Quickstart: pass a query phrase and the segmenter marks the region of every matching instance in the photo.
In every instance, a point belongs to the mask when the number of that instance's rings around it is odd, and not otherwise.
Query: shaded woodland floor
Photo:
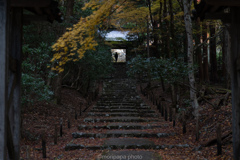
[[[79,117],[79,105],[83,103],[82,108],[85,108],[87,104],[86,100],[75,90],[64,88],[62,91],[62,105],[42,103],[38,103],[33,106],[23,110],[22,117],[22,128],[21,151],[21,159],[28,159],[38,160],[42,159],[41,135],[43,134],[46,136],[47,150],[47,159],[55,160],[60,159],[71,160],[90,160],[101,154],[102,150],[88,150],[84,149],[72,151],[65,151],[64,146],[73,140],[72,133],[77,131],[77,126],[81,124],[86,116],[87,111]],[[174,133],[176,135],[158,139],[154,138],[153,141],[157,144],[169,144],[167,145],[186,144],[190,147],[182,148],[166,148],[163,150],[157,150],[163,159],[169,160],[182,159],[233,159],[232,143],[231,130],[232,115],[230,102],[225,106],[221,106],[220,109],[215,109],[206,102],[202,102],[201,107],[202,107],[200,121],[200,139],[197,143],[195,140],[195,121],[190,116],[187,121],[187,132],[182,135],[182,123],[178,119],[175,127],[172,127],[172,122],[166,121],[161,122],[164,127],[153,129],[157,132]],[[211,144],[210,141],[216,138],[216,127],[219,122],[222,126],[222,135],[229,135],[223,139],[222,155],[217,156],[217,147],[216,143]],[[90,144],[99,145],[103,143],[104,139],[90,138],[84,138],[76,140],[84,145]],[[57,145],[54,145],[54,134],[55,126],[56,124],[59,132],[61,120],[63,124],[63,133],[62,138],[58,131],[58,138]],[[160,95],[166,99],[170,99],[168,94],[164,93],[158,89],[153,91],[155,95]],[[145,102],[154,109],[157,110],[157,107],[153,105],[147,98],[141,95]],[[211,101],[216,101],[219,96],[215,96]],[[68,128],[68,119],[70,122],[72,128]],[[77,119],[75,119],[75,112],[77,112]],[[140,88],[138,85],[138,93],[140,93]],[[100,132],[97,128],[94,132]],[[167,103],[164,105],[171,105]],[[94,105],[93,103],[89,109]]]
[[[227,100],[225,105],[218,103],[223,99],[225,95],[211,92],[205,92],[207,98],[209,96],[208,102],[204,101],[204,100],[199,103],[201,108],[200,113],[200,137],[199,141],[196,141],[195,132],[195,125],[196,123],[193,117],[190,116],[185,115],[186,121],[186,130],[187,132],[183,135],[182,120],[181,114],[176,117],[177,120],[174,129],[175,133],[178,133],[173,137],[169,137],[167,141],[172,144],[176,144],[180,143],[185,144],[189,144],[191,148],[175,148],[164,150],[165,151],[160,150],[160,153],[163,159],[190,159],[233,159],[232,133],[232,116],[231,99],[231,95]],[[222,140],[222,155],[217,156],[217,145],[216,141],[217,133],[217,124],[221,124],[222,134],[223,139]],[[158,99],[164,98],[167,101],[163,104],[170,107],[171,95],[168,91],[164,92],[159,88],[153,90],[154,95],[160,95]],[[180,92],[180,97],[183,98],[188,96],[187,89],[182,88]],[[151,101],[142,95],[141,96],[145,101],[148,105],[153,106]],[[211,104],[220,104],[217,108],[212,106]],[[186,110],[187,114],[189,115],[188,112],[192,112],[192,110]],[[172,122],[165,122],[170,124],[172,126]],[[143,88],[148,84],[143,84]],[[139,93],[140,91],[140,87],[138,87]]]

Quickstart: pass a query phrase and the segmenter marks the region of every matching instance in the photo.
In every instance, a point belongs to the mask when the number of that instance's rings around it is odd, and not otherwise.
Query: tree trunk
[[[210,58],[211,70],[210,68],[211,73],[210,78],[211,76],[211,81],[215,83],[217,82],[217,66],[216,51],[216,38],[214,36],[215,36],[215,25],[210,25],[210,37],[214,37],[214,38],[211,38],[210,41]]]
[[[56,99],[56,103],[59,104],[61,104],[61,99],[62,99],[61,95],[62,83],[62,77],[63,73],[59,73],[57,77],[56,78],[56,82],[55,80],[56,83],[54,93]]]
[[[225,38],[224,42],[226,42],[222,45],[224,45],[224,50],[223,50],[225,57],[224,55],[224,60],[223,60],[226,72],[225,75],[226,85],[225,83],[226,87],[226,88],[230,89],[231,84],[229,83],[231,83],[230,80],[230,72],[231,72],[230,68],[231,64],[230,56],[229,56],[231,53],[231,39],[230,34],[228,30],[229,29],[227,24],[226,26],[225,24],[224,35],[224,40]]]
[[[191,8],[192,0],[183,0],[184,12],[184,19],[187,36],[188,42],[188,52],[187,50],[188,56],[188,67],[191,71],[193,67],[193,40],[192,27],[191,14],[190,10]],[[189,72],[188,77],[189,77],[190,93],[190,97],[193,109],[194,109],[193,114],[195,117],[197,123],[195,124],[198,124],[199,118],[199,106],[196,95],[195,90],[196,90],[195,85],[195,81],[194,72]],[[200,127],[196,126],[196,135],[198,138],[198,132],[199,134],[198,128]]]
[[[173,13],[174,15],[173,11],[172,0],[169,0],[169,5],[170,19],[170,28],[171,38],[171,42],[173,50],[173,54],[175,58],[178,58],[178,54],[176,48],[175,31],[174,33],[174,17]]]
[[[208,47],[207,45],[203,45],[203,68],[204,80],[205,82],[209,82],[209,78],[208,65]],[[207,26],[206,22],[203,22],[202,25],[202,32],[203,42],[205,42],[207,38]]]
[[[174,116],[173,111],[174,110],[176,109],[177,100],[177,96],[176,89],[177,88],[175,84],[172,84],[171,86],[171,90],[172,96],[171,94],[172,104],[169,108],[169,120],[171,123],[172,119],[174,119],[176,118],[172,116]]]
[[[198,64],[199,80],[201,82],[203,82],[204,77],[203,76],[203,71],[202,56],[201,49],[199,46],[196,50],[196,52]],[[196,45],[200,44],[200,42],[201,36],[199,31],[198,33],[196,34],[195,43],[196,41]],[[198,31],[202,30],[201,29],[200,27],[200,23],[198,20],[196,23],[197,28],[196,26],[196,30]]]
[[[69,19],[69,16],[73,16],[73,10],[74,4],[74,0],[67,0],[66,7],[66,19]]]
[[[221,65],[222,69],[222,73],[223,81],[226,82],[226,72],[227,74],[226,68],[226,64],[225,66],[226,62],[225,63],[226,55],[226,48],[225,50],[226,44],[225,46],[226,42],[225,34],[226,36],[225,32],[226,28],[225,28],[222,34],[222,41],[221,45],[222,49],[222,67]]]
[[[188,41],[186,31],[184,35],[183,36],[184,41],[183,39],[183,44],[184,58],[184,62],[187,63],[188,62],[187,58],[188,60],[187,55],[188,45]]]
[[[177,88],[178,88],[176,84],[172,84],[174,85],[171,85],[172,95],[171,94],[172,98],[172,103],[171,112],[173,112],[173,113],[172,113],[171,113],[173,117],[174,121],[176,118],[175,116],[174,118],[175,114],[173,114],[176,112],[177,108]]]
[[[162,16],[162,7],[163,9],[162,1],[160,1],[159,16],[159,20],[160,28],[159,26],[160,30],[160,33],[163,33],[163,29]],[[164,40],[163,36],[161,36],[160,41],[161,50],[160,48],[159,59],[161,56],[163,50],[164,52],[164,42],[163,44]]]
[[[168,58],[172,57],[171,56],[170,45],[170,39],[169,26],[169,22],[166,18],[164,21],[165,21],[165,35],[163,35],[165,38],[164,37],[165,41],[164,39],[165,45],[165,53]],[[165,19],[167,16],[167,0],[164,0],[164,6],[163,15]]]
[[[163,77],[160,75],[161,84],[163,92],[165,92],[165,86]]]
[[[147,55],[149,59],[150,55],[149,44],[150,39],[149,28],[149,21],[148,23],[149,20],[148,15],[146,19],[147,23]]]

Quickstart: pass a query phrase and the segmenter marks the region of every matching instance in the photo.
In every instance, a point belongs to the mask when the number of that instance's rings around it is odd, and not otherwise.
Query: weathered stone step
[[[65,147],[65,151],[76,150],[82,149],[95,150],[103,150],[108,149],[106,150],[117,149],[152,149],[156,150],[163,149],[169,148],[167,149],[178,148],[187,148],[191,146],[187,144],[168,145],[162,144],[164,145],[155,145],[154,143],[147,139],[137,138],[132,139],[126,138],[109,138],[111,139],[107,139],[104,145],[94,146],[88,145],[90,146],[83,146],[85,145],[71,143],[66,145]]]
[[[101,96],[102,97],[98,100],[101,101],[120,101],[124,99],[122,98],[120,98],[116,96],[103,96],[105,97]],[[126,96],[125,95],[124,100],[135,101],[142,101],[142,99],[138,96]]]
[[[166,137],[174,135],[174,133],[148,133],[144,131],[134,130],[110,130],[105,133],[90,133],[76,132],[72,133],[73,138],[80,138],[84,137],[86,138],[90,137],[99,138],[108,138],[112,137],[116,138],[121,137],[142,137],[153,138],[157,138]]]
[[[116,91],[112,91],[112,93],[103,93],[100,99],[100,100],[105,99],[105,100],[110,99],[124,99],[122,98],[127,99],[134,99],[141,100],[136,92],[130,92],[129,90],[125,93],[122,92],[118,93],[114,92]]]
[[[110,102],[99,102],[95,105],[100,106],[141,106],[139,102],[128,102],[124,101],[126,102],[120,102],[122,101],[116,102],[117,101],[113,102],[114,101]],[[146,105],[141,105],[144,106],[148,106]]]
[[[118,100],[113,100],[105,101],[107,100],[102,101],[98,101],[97,104],[100,105],[104,106],[107,105],[111,104],[112,105],[117,105],[115,106],[120,105],[130,105],[128,106],[138,105],[142,103],[141,101],[132,100],[124,99],[125,100],[122,99],[120,100],[116,101]]]
[[[136,148],[141,149],[151,149],[155,148],[155,146],[154,142],[148,139],[140,138],[111,138],[107,139],[104,143],[104,146],[107,146],[107,148],[112,149],[138,149]]]
[[[163,126],[157,125],[142,125],[138,123],[110,123],[107,125],[101,125],[97,126],[93,125],[79,125],[78,128],[79,130],[83,130],[100,129],[152,129],[157,128],[168,127],[168,125]]]
[[[154,110],[146,109],[140,109],[142,110],[138,109],[92,109],[91,112],[127,112],[142,113],[155,113],[155,111]]]
[[[134,89],[128,89],[130,88],[124,89],[120,89],[122,90],[115,88],[114,88],[107,90],[103,91],[103,95],[107,95],[109,97],[114,97],[115,96],[116,97],[118,95],[128,95],[126,96],[131,95],[137,95],[136,92],[136,90]]]
[[[136,98],[137,93],[129,91],[125,92],[117,92],[113,91],[108,93],[103,93],[103,95],[102,95],[100,100],[103,99],[107,100],[108,99],[127,99],[138,100],[142,100],[140,99],[137,97]]]
[[[139,138],[110,138],[106,140],[102,146],[86,146],[79,144],[69,144],[65,146],[65,150],[67,151],[69,150],[84,149],[95,149],[93,150],[102,149],[100,150],[106,149],[110,149],[108,150],[115,149],[158,149],[154,143],[154,142],[151,141],[147,139]]]
[[[91,109],[151,109],[151,107],[146,105],[147,106],[95,106]]]
[[[104,117],[102,116],[109,117],[123,116],[136,117],[157,117],[159,116],[155,113],[142,113],[126,112],[115,112],[111,113],[111,112],[106,113],[105,111],[105,113],[101,112],[100,113],[96,112],[89,112],[88,115],[91,116],[99,116]]]
[[[105,117],[101,118],[87,117],[89,118],[85,118],[84,121],[85,122],[93,122],[91,123],[100,122],[157,122],[161,120],[154,118],[156,119],[151,118],[151,119],[146,118],[130,117],[113,117],[107,118]]]
[[[121,84],[115,83],[112,85],[113,84],[107,85],[106,84],[106,88],[104,88],[106,92],[109,91],[114,91],[112,90],[119,91],[126,91],[126,92],[130,90],[135,91],[137,90],[135,90],[136,88],[134,85],[130,86],[125,86]]]
[[[158,153],[151,151],[131,151],[125,150],[127,151],[122,150],[120,151],[111,151],[103,154],[96,157],[96,160],[160,160],[162,159],[160,155]]]
[[[98,102],[97,105],[100,106],[135,106],[140,103],[136,102],[124,102],[118,101],[112,102],[114,101],[110,102]]]

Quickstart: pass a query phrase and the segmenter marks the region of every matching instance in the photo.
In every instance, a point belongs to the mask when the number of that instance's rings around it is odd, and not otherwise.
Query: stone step
[[[120,100],[122,101],[107,101],[97,102],[97,105],[100,106],[110,106],[108,105],[112,106],[147,106],[145,105],[139,105],[142,103],[140,102],[126,101]]]
[[[144,131],[138,130],[110,130],[105,133],[92,133],[76,132],[72,133],[73,138],[87,138],[91,137],[98,138],[110,138],[127,137],[139,137],[156,138],[168,137],[169,136],[175,135],[175,133],[148,133]]]
[[[155,148],[155,146],[154,142],[148,139],[140,138],[108,138],[110,139],[106,139],[104,143],[104,146],[107,146],[107,148],[112,149],[138,149],[136,148],[141,149],[151,149]]]
[[[127,112],[142,113],[155,113],[155,111],[154,110],[146,109],[140,109],[142,110],[138,109],[92,109],[91,112]]]
[[[147,105],[120,105],[122,104],[117,105],[113,105],[109,104],[111,105],[96,105],[91,109],[151,109],[151,107]]]
[[[110,123],[106,125],[80,125],[78,126],[78,130],[83,130],[100,129],[126,129],[124,130],[129,129],[152,129],[157,128],[168,127],[168,125],[161,126],[159,125],[153,125],[147,124],[149,125],[144,125],[137,123]]]
[[[122,98],[127,99],[134,99],[141,100],[141,99],[137,94],[136,92],[131,92],[127,91],[126,93],[121,92],[117,93],[114,91],[111,92],[113,93],[103,93],[100,99],[101,100],[109,100],[113,99],[111,100],[120,99],[124,99]]]
[[[101,99],[110,99],[114,98],[121,99],[125,98],[128,99],[136,99],[140,100],[137,96],[136,98],[137,93],[130,90],[126,90],[128,91],[117,91],[105,92],[107,91],[103,92],[103,93],[101,97]]]
[[[132,103],[128,102],[124,102],[121,101],[117,102],[98,102],[97,105],[100,106],[140,106],[139,103],[131,102]]]
[[[162,160],[162,158],[158,153],[151,151],[134,151],[122,150],[120,151],[112,151],[104,153],[98,156],[97,156],[95,160]]]
[[[100,100],[96,103],[102,104],[115,103],[119,103],[116,105],[120,104],[124,104],[123,103],[127,105],[129,104],[130,105],[143,103],[142,102],[141,100],[123,99],[125,100],[121,99],[118,99],[120,100],[114,99],[116,100],[112,99],[114,100]]]
[[[106,140],[104,145],[95,146],[93,145],[85,146],[80,144],[76,144],[72,143],[68,144],[64,147],[65,149],[65,151],[76,150],[82,149],[93,150],[111,150],[122,149],[120,150],[127,149],[151,149],[158,150],[163,149],[182,148],[188,148],[191,146],[187,144],[168,145],[162,144],[164,145],[156,145],[151,141],[147,139],[137,138],[132,139],[126,138],[111,138]]]
[[[146,105],[142,106],[95,106],[91,109],[151,109],[151,107]]]
[[[139,138],[109,138],[108,140],[107,138],[102,146],[86,146],[79,144],[69,144],[65,146],[65,150],[67,151],[70,150],[83,149],[96,150],[101,149],[99,150],[108,149],[108,150],[115,149],[158,149],[158,148],[154,143],[154,142],[147,139]]]
[[[134,93],[136,93],[136,90],[134,89],[128,88],[124,88],[120,89],[117,87],[109,89],[107,89],[103,90],[103,95],[112,95],[113,96],[118,94],[123,95],[125,94],[123,93],[128,94],[134,95]],[[136,95],[138,94],[135,94],[135,96]]]
[[[94,123],[99,122],[157,122],[161,120],[154,118],[156,119],[150,118],[152,119],[148,118],[150,119],[146,118],[132,117],[113,117],[105,118],[107,117],[100,118],[88,117],[84,119],[84,122],[90,122]]]
[[[98,100],[101,101],[108,101],[117,100],[118,101],[123,99],[115,95],[109,96],[111,95],[102,95],[100,99]],[[127,94],[129,95],[125,95],[124,98],[124,99],[137,100],[141,101],[143,100],[139,97],[141,96],[136,96],[136,94],[131,94],[133,95]]]
[[[120,99],[125,98],[138,99],[140,100],[141,99],[139,95],[138,96],[137,92],[129,90],[124,91],[126,92],[113,90],[109,92],[110,91],[107,91],[103,92],[101,97],[99,98],[102,99],[106,99],[104,100],[111,99]]]
[[[138,98],[128,97],[122,96],[119,98],[109,98],[105,99],[107,98],[101,99],[97,102],[100,103],[128,103],[132,104],[130,103],[138,104],[143,103],[142,99]]]
[[[126,112],[103,112],[105,113],[101,112],[99,113],[97,112],[89,112],[88,115],[91,116],[96,116],[100,117],[98,116],[104,117],[102,116],[109,117],[124,116],[129,117],[127,116],[132,117],[158,117],[158,114],[154,113],[142,113]]]

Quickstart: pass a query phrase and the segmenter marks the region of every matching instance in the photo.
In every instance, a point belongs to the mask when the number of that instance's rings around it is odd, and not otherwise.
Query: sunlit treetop
[[[83,9],[90,8],[95,11],[89,16],[85,18],[80,18],[79,22],[76,24],[71,28],[67,28],[66,31],[57,41],[52,47],[53,51],[57,52],[53,55],[51,62],[57,62],[55,63],[56,65],[52,69],[62,73],[64,67],[63,66],[69,61],[77,61],[83,57],[85,52],[88,50],[95,50],[95,47],[98,45],[95,39],[95,37],[97,30],[97,26],[102,24],[102,23],[109,15],[113,9],[113,8],[117,2],[117,0],[104,1],[100,2],[95,0],[93,0],[88,3],[87,3]]]

